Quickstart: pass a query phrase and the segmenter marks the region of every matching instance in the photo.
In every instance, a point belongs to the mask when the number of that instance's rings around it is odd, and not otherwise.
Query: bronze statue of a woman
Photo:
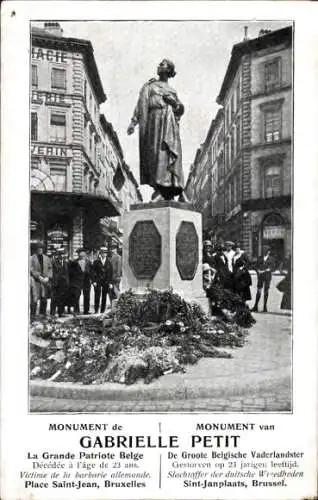
[[[129,135],[133,133],[137,123],[139,127],[140,175],[140,183],[152,186],[154,190],[152,201],[158,201],[163,199],[170,200],[177,196],[181,202],[186,201],[184,194],[184,179],[182,167],[182,154],[179,127],[179,121],[184,111],[184,106],[179,100],[175,91],[168,85],[168,79],[176,75],[174,64],[165,58],[157,68],[158,79],[153,78],[143,85],[132,119],[127,131]]]

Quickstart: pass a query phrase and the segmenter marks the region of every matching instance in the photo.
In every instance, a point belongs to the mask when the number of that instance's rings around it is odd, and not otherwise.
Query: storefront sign
[[[69,152],[67,147],[61,146],[52,146],[37,144],[32,144],[31,147],[31,155],[42,156],[59,157],[66,158],[69,156]]]
[[[67,62],[67,53],[65,52],[48,49],[44,49],[36,47],[32,47],[32,59],[46,61],[57,63],[63,63]]]
[[[285,228],[281,226],[267,226],[269,227],[264,227],[263,232],[263,238],[266,239],[281,239],[285,237]]]
[[[72,103],[66,101],[67,97],[65,94],[61,94],[52,92],[49,92],[33,90],[32,89],[31,98],[32,103],[41,104],[58,104],[65,105],[70,104]]]

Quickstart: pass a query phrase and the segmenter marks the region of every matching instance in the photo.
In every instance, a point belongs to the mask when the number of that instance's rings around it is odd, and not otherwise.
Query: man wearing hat
[[[52,290],[50,312],[51,315],[54,316],[57,308],[58,314],[61,317],[64,311],[65,306],[68,304],[69,296],[69,274],[68,263],[65,257],[63,247],[56,250],[52,265],[53,269],[52,286]]]
[[[44,246],[42,242],[37,242],[35,252],[31,257],[30,266],[30,272],[31,276],[30,289],[31,294],[30,301],[31,316],[35,316],[38,302],[39,300],[40,302],[39,314],[46,316],[47,300],[50,290],[50,281],[52,277],[52,263],[48,256],[43,253]]]
[[[263,256],[259,258],[257,262],[255,267],[257,274],[257,291],[254,306],[252,310],[254,312],[258,312],[258,305],[261,295],[262,288],[264,291],[264,303],[263,312],[267,312],[267,303],[269,290],[272,277],[272,273],[275,269],[275,261],[271,253],[270,247],[264,246],[263,252]]]
[[[100,301],[101,298],[101,307],[100,312],[104,313],[106,308],[106,304],[107,294],[110,293],[110,287],[113,281],[113,270],[112,266],[111,257],[107,252],[107,248],[103,246],[100,249],[98,258],[93,262],[92,271],[92,280],[94,288],[94,301],[95,313],[99,313]]]
[[[216,254],[214,258],[215,268],[217,272],[216,276],[216,280],[222,287],[227,289],[232,290],[233,286],[232,278],[232,274],[229,269],[228,259],[225,253],[225,248],[223,244],[218,244],[216,248]]]
[[[210,240],[207,240],[203,241],[203,264],[208,264],[212,267],[214,267],[214,257],[212,248],[212,244]]]
[[[91,276],[91,265],[90,261],[87,257],[86,252],[84,248],[79,248],[77,251],[78,255],[77,259],[69,263],[70,296],[70,303],[74,310],[74,314],[79,314],[79,302],[81,294],[83,291],[84,307],[84,314],[89,314],[90,302]]]

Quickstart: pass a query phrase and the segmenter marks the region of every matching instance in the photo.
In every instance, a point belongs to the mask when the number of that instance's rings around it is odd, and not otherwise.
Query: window
[[[236,174],[233,178],[232,188],[232,192],[233,206],[234,207],[236,206],[238,201],[237,198],[237,179]]]
[[[38,76],[37,67],[36,65],[32,65],[32,86],[37,87],[38,85]]]
[[[38,139],[38,117],[36,112],[31,112],[31,140],[33,141],[37,141]]]
[[[264,73],[265,85],[265,90],[267,91],[272,90],[280,86],[280,60],[281,59],[277,58],[276,59],[269,61],[265,63]]]
[[[50,126],[50,140],[53,142],[65,143],[66,141],[66,118],[65,114],[60,114],[52,113],[51,115]]]
[[[223,140],[224,131],[223,127],[218,134],[217,143],[217,149],[219,149],[221,145]]]
[[[229,139],[226,140],[225,151],[225,167],[227,171],[229,169],[230,157],[229,158],[230,150],[230,146]]]
[[[224,176],[224,158],[223,154],[221,154],[218,159],[218,173],[219,179],[222,179]]]
[[[236,130],[232,129],[231,138],[231,163],[232,163],[235,157],[235,131]]]
[[[66,70],[64,69],[56,68],[52,68],[51,79],[51,85],[52,89],[61,89],[65,90],[66,88]]]
[[[236,94],[236,110],[240,109],[239,108],[240,102],[240,81],[239,79],[237,83]]]
[[[278,196],[281,194],[281,170],[279,166],[270,166],[265,169],[264,176],[264,194],[265,198],[270,198]]]
[[[85,103],[86,105],[87,91],[87,82],[88,81],[84,80],[84,97]]]
[[[240,151],[241,147],[241,132],[240,119],[238,119],[236,123],[236,152],[238,153]]]
[[[231,122],[233,121],[235,113],[235,100],[234,91],[231,98]]]
[[[264,113],[265,131],[265,142],[269,143],[270,142],[275,142],[280,140],[281,136],[281,110],[267,111]]]
[[[236,176],[236,199],[237,203],[240,203],[241,198],[240,187],[240,176],[238,173]]]
[[[51,167],[50,170],[50,174],[52,181],[54,185],[54,190],[57,191],[66,191],[66,168],[64,167]]]
[[[230,129],[229,128],[230,120],[230,103],[229,103],[227,108],[226,111],[226,130]]]

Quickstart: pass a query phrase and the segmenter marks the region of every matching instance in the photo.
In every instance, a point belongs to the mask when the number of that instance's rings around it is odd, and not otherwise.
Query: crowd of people
[[[57,249],[51,259],[44,252],[44,246],[42,242],[37,242],[35,252],[31,257],[30,268],[30,313],[32,318],[38,314],[45,317],[48,312],[48,299],[50,299],[49,314],[54,317],[57,313],[60,317],[67,313],[80,314],[80,299],[83,295],[83,314],[90,314],[90,305],[91,287],[94,287],[94,313],[105,312],[107,295],[111,305],[113,300],[118,298],[122,271],[122,261],[116,244],[109,247],[100,247],[97,258],[93,259],[89,258],[87,251],[82,247],[77,250],[78,257],[73,260],[69,259],[62,248]]]
[[[240,297],[241,301],[245,303],[252,298],[250,289],[252,282],[250,270],[255,270],[257,275],[257,290],[254,305],[252,309],[253,312],[258,312],[260,299],[263,292],[263,307],[262,312],[268,312],[267,306],[269,291],[273,273],[276,267],[276,263],[270,247],[264,246],[263,251],[263,255],[258,258],[256,262],[251,262],[245,252],[241,248],[239,243],[228,241],[223,244],[219,243],[213,247],[211,240],[205,240],[203,243],[203,281],[205,292],[212,303],[216,288],[220,288],[235,294]],[[286,262],[286,271],[285,276],[276,288],[283,293],[281,304],[281,309],[291,309],[291,259],[289,255]]]

